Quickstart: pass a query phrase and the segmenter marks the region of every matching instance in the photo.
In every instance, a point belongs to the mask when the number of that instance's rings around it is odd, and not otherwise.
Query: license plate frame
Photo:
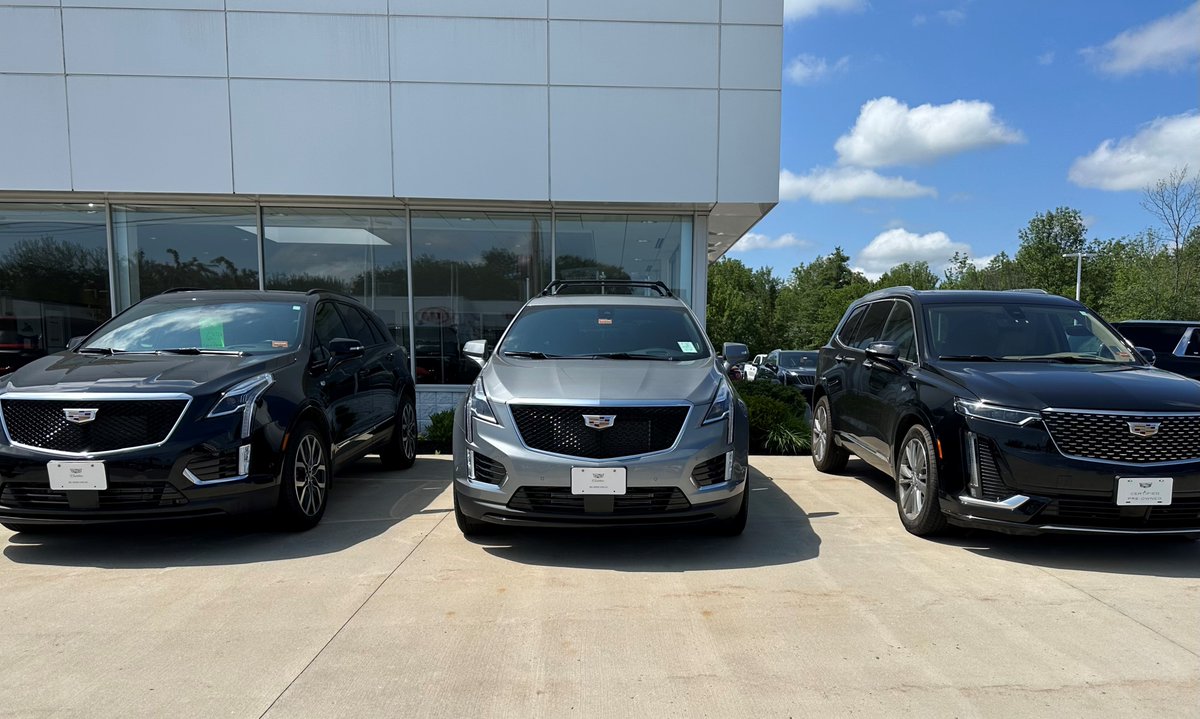
[[[573,495],[605,495],[616,496],[625,495],[627,488],[627,471],[625,467],[571,467],[571,489]]]
[[[1168,506],[1172,503],[1173,477],[1117,477],[1117,483],[1115,501],[1118,506]]]
[[[94,491],[107,489],[107,477],[104,463],[99,461],[51,461],[46,464],[51,490],[64,491]]]

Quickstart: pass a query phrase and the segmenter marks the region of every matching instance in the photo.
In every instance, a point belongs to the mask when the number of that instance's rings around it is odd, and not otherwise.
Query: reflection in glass
[[[100,205],[32,205],[0,204],[0,376],[46,354],[63,350],[71,337],[87,334],[110,316],[107,239],[104,207]]]
[[[556,217],[556,280],[624,279],[662,281],[686,302],[690,301],[691,290],[692,234],[692,216],[644,215],[596,215],[559,213]]]
[[[412,212],[412,228],[416,381],[433,384],[465,384],[473,381],[480,368],[462,353],[463,343],[475,339],[487,339],[493,346],[522,305],[550,281],[550,219],[548,215],[485,212]]]
[[[329,289],[355,297],[379,314],[401,347],[409,349],[407,239],[404,211],[352,210],[268,207],[263,209],[265,288],[305,291],[315,288]]]
[[[201,289],[258,289],[257,213],[253,207],[161,207],[116,205],[112,207],[114,241],[117,257],[117,288],[120,309],[143,299],[177,286]]]

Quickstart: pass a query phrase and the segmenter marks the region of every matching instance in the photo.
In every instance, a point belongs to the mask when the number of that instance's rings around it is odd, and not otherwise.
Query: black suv
[[[853,302],[819,357],[813,424],[813,461],[821,472],[842,470],[851,452],[896,479],[899,517],[910,533],[932,535],[948,523],[1020,533],[1075,532],[1197,535],[1200,531],[1200,383],[1146,365],[1133,346],[1082,304],[1065,298],[1034,292],[918,291],[894,287]]]
[[[378,451],[386,467],[405,468],[414,464],[416,444],[414,391],[406,357],[374,314],[351,298],[325,292],[196,291],[179,290],[152,297],[130,307],[63,352],[39,359],[0,379],[0,523],[17,532],[37,525],[187,517],[273,509],[284,528],[303,529],[314,526],[324,514],[335,469],[371,451]]]
[[[1200,380],[1200,321],[1173,321],[1132,320],[1113,323],[1114,327],[1125,337],[1135,344],[1151,349],[1155,356],[1154,363],[1156,367],[1195,379]]]
[[[777,349],[769,353],[758,370],[755,380],[770,381],[785,385],[795,386],[811,399],[811,392],[815,382],[815,374],[818,355],[817,351],[786,351]]]

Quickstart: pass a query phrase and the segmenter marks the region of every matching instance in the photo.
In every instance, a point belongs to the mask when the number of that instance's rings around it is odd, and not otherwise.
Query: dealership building
[[[172,288],[333,289],[356,297],[379,313],[411,356],[422,416],[450,407],[478,371],[461,353],[467,339],[496,339],[523,303],[553,279],[631,278],[664,281],[704,317],[707,266],[776,204],[778,197],[783,0],[23,0],[0,4],[0,371],[53,351],[144,297]]]

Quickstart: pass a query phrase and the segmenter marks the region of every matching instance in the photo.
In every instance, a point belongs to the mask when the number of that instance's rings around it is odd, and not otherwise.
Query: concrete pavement
[[[745,536],[728,540],[690,531],[588,532],[508,530],[475,542],[464,539],[453,525],[446,458],[424,456],[410,472],[387,473],[369,459],[341,477],[324,523],[303,535],[277,535],[237,523],[98,529],[30,536],[0,533],[0,661],[7,675],[0,687],[0,716],[460,717],[803,716],[957,717],[1108,716],[1200,717],[1200,543],[1010,536],[975,533],[933,542],[909,536],[899,525],[887,480],[855,461],[842,477],[817,474],[808,458],[755,457],[751,517]]]

